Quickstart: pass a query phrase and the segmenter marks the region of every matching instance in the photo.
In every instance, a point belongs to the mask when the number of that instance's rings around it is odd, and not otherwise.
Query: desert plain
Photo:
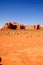
[[[43,30],[0,30],[0,56],[2,60],[1,60],[0,64],[5,65],[43,65]]]

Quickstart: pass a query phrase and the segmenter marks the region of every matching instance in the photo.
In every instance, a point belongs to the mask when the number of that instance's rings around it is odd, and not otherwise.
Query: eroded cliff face
[[[22,29],[27,30],[42,30],[43,28],[43,27],[38,24],[32,25],[31,26],[27,25],[26,26],[22,24],[19,24],[15,22],[11,23],[13,22],[9,22],[5,24],[2,28],[4,30],[10,29],[19,30],[24,30]]]
[[[5,24],[2,28],[3,30],[10,29],[18,30],[25,29],[25,26],[22,24],[18,24],[14,22],[13,23],[9,22]]]
[[[39,24],[35,24],[37,25],[34,25],[34,29],[36,30],[41,29],[41,26]]]
[[[25,30],[34,30],[34,26],[25,26]]]

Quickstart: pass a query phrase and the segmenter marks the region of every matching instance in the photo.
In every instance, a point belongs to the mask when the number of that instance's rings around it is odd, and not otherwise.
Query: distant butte
[[[5,25],[0,29],[5,30],[9,29],[20,30],[43,30],[43,27],[38,24],[32,25],[31,26],[27,25],[19,24],[15,22],[11,23],[13,22],[9,22],[5,23]]]

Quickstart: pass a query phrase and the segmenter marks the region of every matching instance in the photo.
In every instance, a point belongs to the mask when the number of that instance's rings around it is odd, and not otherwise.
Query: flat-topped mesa
[[[36,25],[26,26],[25,25],[25,29],[28,30],[40,30],[41,28],[42,27],[38,24],[34,24]]]
[[[32,26],[26,25],[26,26],[22,24],[19,24],[15,22],[12,23],[10,22],[6,23],[2,28],[2,30],[12,29],[17,30],[43,30],[43,26],[42,28],[39,24],[31,25]]]

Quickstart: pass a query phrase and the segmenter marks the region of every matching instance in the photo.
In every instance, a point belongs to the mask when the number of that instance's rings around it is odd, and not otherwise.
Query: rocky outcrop
[[[32,26],[27,25],[19,24],[15,22],[12,23],[10,22],[6,23],[2,28],[4,30],[10,29],[19,30],[43,30],[43,26],[42,28],[39,24],[31,25]]]
[[[34,26],[25,26],[25,30],[34,30]]]
[[[38,24],[34,24],[36,25],[31,26],[33,25],[29,26],[25,26],[25,29],[28,30],[40,30],[41,28],[42,27]]]
[[[42,25],[40,29],[43,30],[43,26]]]
[[[6,23],[2,28],[3,30],[10,29],[14,29],[14,28],[13,24],[9,22],[10,23]]]
[[[18,24],[14,22],[13,23],[9,22],[5,24],[2,28],[4,30],[8,29],[12,29],[16,30],[17,29],[18,30],[25,29],[25,26],[22,24]]]
[[[35,30],[40,30],[41,28],[42,27],[38,24],[35,24],[34,27]]]

